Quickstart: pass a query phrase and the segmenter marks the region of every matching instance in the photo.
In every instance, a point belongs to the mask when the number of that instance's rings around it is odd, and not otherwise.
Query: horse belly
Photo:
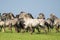
[[[31,24],[33,27],[37,26],[39,23],[40,22],[36,19],[32,21]]]
[[[4,22],[0,22],[0,26],[4,25]]]
[[[7,26],[11,24],[10,22],[7,22],[5,23]]]
[[[15,25],[17,21],[18,20],[11,20],[12,25]]]

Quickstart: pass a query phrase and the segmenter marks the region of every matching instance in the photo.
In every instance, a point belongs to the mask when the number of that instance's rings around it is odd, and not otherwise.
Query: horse
[[[7,20],[7,14],[9,13],[3,13],[1,17],[0,26],[2,31],[2,27],[4,29],[3,32],[5,31],[5,27],[9,25],[10,23],[10,22],[5,20]]]
[[[9,28],[11,31],[12,33],[12,26],[16,26],[15,25],[18,20],[19,19],[14,17],[16,16],[12,15],[14,14],[10,12],[8,13],[3,13],[1,17],[1,21],[2,19],[1,23],[0,24],[5,25],[3,26],[4,32],[6,31],[5,28],[8,27],[9,27]],[[2,20],[3,21],[4,24],[2,24]]]
[[[60,20],[58,17],[53,14],[50,14],[50,17],[53,23],[53,26],[55,26],[56,32],[59,32]]]
[[[17,32],[16,23],[19,22],[18,18],[13,15],[14,14],[10,12],[10,13],[7,15],[11,17],[8,18],[10,18],[9,22],[10,20],[11,29],[12,31],[12,25],[14,27],[16,32]]]
[[[1,21],[0,21],[0,24],[2,24],[0,25],[1,26],[1,29],[3,28],[5,33],[5,27],[9,26],[10,27],[11,25],[10,25],[11,24],[9,20],[7,20],[7,17],[8,17],[8,13],[3,13],[1,17]],[[1,25],[2,25],[2,26]]]

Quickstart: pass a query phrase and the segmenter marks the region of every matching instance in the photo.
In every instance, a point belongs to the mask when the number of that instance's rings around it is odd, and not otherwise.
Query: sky
[[[36,18],[37,17],[39,13],[44,13],[45,17],[48,18],[49,17],[51,13],[53,13],[58,17],[60,18],[60,0],[0,0],[0,13],[4,14],[2,13],[7,12],[11,12],[15,14],[13,15],[16,15],[20,13],[22,11],[27,12],[32,14],[34,18],[35,17]]]

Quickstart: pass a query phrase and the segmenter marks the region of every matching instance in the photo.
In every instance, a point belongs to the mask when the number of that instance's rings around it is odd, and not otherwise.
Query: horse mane
[[[4,15],[8,13],[6,13],[1,14]]]
[[[3,13],[1,16],[1,20],[4,21],[5,21],[7,17],[7,13]]]
[[[12,13],[7,14],[11,17],[14,17],[15,18],[14,14]]]
[[[58,19],[58,17],[53,14],[50,14],[50,18],[53,20]]]
[[[31,13],[26,14],[30,16],[29,17],[34,19],[34,18]]]
[[[4,13],[0,16],[7,16],[8,13]]]
[[[44,14],[42,13],[40,13],[38,14],[44,16]]]

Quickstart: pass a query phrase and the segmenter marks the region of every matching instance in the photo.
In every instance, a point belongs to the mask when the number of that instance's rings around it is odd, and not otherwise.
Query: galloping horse
[[[9,13],[3,13],[1,17],[1,19],[0,23],[1,29],[3,28],[5,32],[5,27],[9,25],[10,23],[11,22],[7,21],[7,14]]]
[[[2,24],[3,27],[5,32],[5,28],[8,27],[9,27],[9,28],[11,31],[12,33],[12,25],[15,26],[15,25],[18,20],[18,19],[14,17],[13,13],[9,12],[11,13],[3,13],[1,17],[1,21],[2,20],[0,24]],[[3,20],[3,24],[2,22]],[[3,26],[3,25],[4,25],[5,26]]]
[[[51,17],[50,17],[52,21],[54,26],[55,26],[57,32],[59,32],[60,20],[60,19],[53,14],[50,14]]]
[[[11,31],[12,30],[12,26],[14,26],[14,27],[17,32],[16,27],[16,23],[19,22],[18,18],[13,15],[13,13],[9,13],[8,15],[10,16],[10,20],[9,20],[11,24],[10,23],[11,27]]]
[[[45,21],[45,24],[47,27],[49,33],[50,28],[53,29],[53,23],[51,19],[50,18],[46,18],[48,19]],[[42,13],[40,13],[38,17],[38,19],[45,19],[45,15]]]

